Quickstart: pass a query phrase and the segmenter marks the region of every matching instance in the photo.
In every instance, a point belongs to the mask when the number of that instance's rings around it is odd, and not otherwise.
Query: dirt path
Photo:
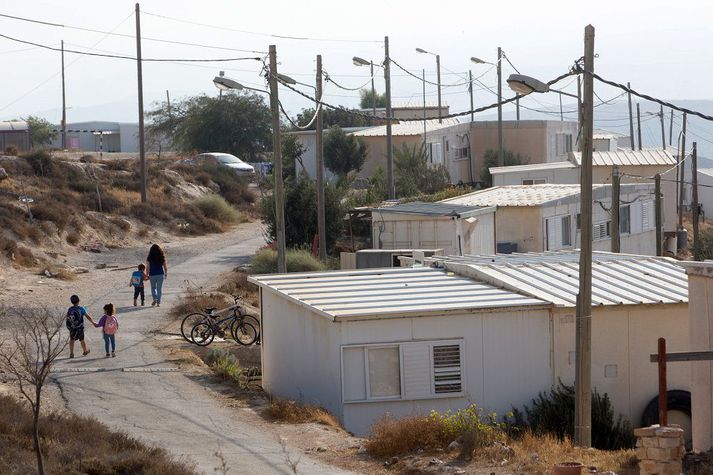
[[[130,307],[132,296],[128,283],[129,271],[92,271],[75,282],[65,283],[34,284],[40,290],[31,289],[32,280],[18,279],[0,295],[0,299],[20,303],[31,295],[32,300],[64,306],[70,292],[79,292],[91,315],[99,316],[102,305],[108,301],[116,304],[121,327],[117,337],[117,357],[105,359],[100,330],[87,327],[85,331],[92,354],[74,359],[63,358],[56,366],[52,379],[58,386],[68,409],[79,414],[91,415],[110,426],[167,449],[178,457],[184,457],[195,464],[198,472],[211,473],[222,463],[214,453],[221,452],[230,473],[294,473],[289,461],[296,462],[299,473],[346,473],[307,456],[282,442],[275,426],[266,422],[250,408],[236,409],[213,397],[200,380],[180,372],[154,345],[157,332],[168,323],[163,317],[188,280],[197,285],[206,284],[215,275],[245,261],[264,242],[259,227],[253,223],[241,226],[226,234],[171,243],[166,246],[169,263],[169,276],[164,285],[163,307]],[[112,261],[121,266],[141,261],[146,249],[124,249],[92,256],[79,256],[72,260],[81,265]]]

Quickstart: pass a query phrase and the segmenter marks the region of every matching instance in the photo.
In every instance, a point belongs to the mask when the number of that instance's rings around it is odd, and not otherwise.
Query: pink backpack
[[[115,316],[111,315],[107,315],[104,324],[103,328],[103,332],[108,335],[112,335],[116,333],[118,329],[118,321]]]

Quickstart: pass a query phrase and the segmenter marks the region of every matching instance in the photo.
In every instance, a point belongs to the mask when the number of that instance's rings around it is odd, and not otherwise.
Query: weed
[[[432,451],[446,447],[452,440],[448,435],[443,425],[439,420],[433,417],[422,415],[414,415],[399,419],[386,416],[380,419],[371,427],[371,432],[365,448],[375,457],[386,457],[425,450]]]
[[[211,368],[217,376],[221,377],[225,381],[239,382],[241,373],[241,368],[238,358],[227,349],[214,348],[210,350],[206,356],[206,362]]]
[[[66,242],[72,246],[76,246],[79,242],[81,238],[81,236],[78,232],[74,231],[72,231],[66,234]]]
[[[286,266],[288,272],[301,272],[325,270],[325,266],[307,250],[297,250],[291,249],[286,252]],[[252,268],[252,272],[256,274],[277,273],[277,252],[270,249],[264,249],[255,254],[251,260]]]
[[[190,313],[201,312],[210,307],[224,308],[234,303],[227,295],[215,293],[205,294],[197,292],[189,291],[185,296],[181,297],[177,303],[171,309],[171,315],[178,318],[182,318]]]
[[[218,195],[207,195],[194,200],[192,204],[196,206],[207,218],[226,223],[234,223],[240,220],[240,213],[232,207],[224,198]]]
[[[289,423],[303,423],[314,422],[333,427],[341,427],[341,425],[335,417],[325,409],[317,406],[302,404],[291,400],[279,398],[271,398],[270,405],[266,410],[266,415],[275,421]]]
[[[251,305],[256,306],[259,304],[258,289],[254,284],[249,283],[247,279],[248,274],[240,271],[236,269],[229,274],[222,285],[217,290],[226,294],[235,295],[240,295],[242,299]]]

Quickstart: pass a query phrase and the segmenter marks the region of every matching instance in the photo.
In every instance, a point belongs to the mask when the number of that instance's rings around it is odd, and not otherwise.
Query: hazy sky
[[[416,46],[441,54],[443,84],[460,84],[469,67],[485,86],[495,87],[496,75],[491,66],[469,63],[471,55],[494,62],[498,45],[522,73],[548,80],[566,71],[575,59],[583,55],[583,29],[588,22],[596,27],[596,72],[612,80],[632,83],[632,87],[658,97],[670,99],[711,99],[710,79],[713,74],[713,27],[713,4],[705,0],[568,1],[448,2],[392,1],[329,2],[323,1],[180,1],[146,0],[141,3],[142,14],[143,54],[145,58],[219,58],[252,56],[256,53],[170,44],[147,40],[152,38],[209,45],[215,47],[266,52],[269,44],[277,44],[279,71],[310,84],[314,82],[315,54],[322,54],[324,69],[344,86],[356,88],[369,82],[369,67],[355,67],[350,59],[355,55],[381,62],[383,58],[383,37],[388,34],[392,59],[419,75],[425,67],[428,80],[435,81],[435,57],[415,52]],[[60,54],[0,38],[0,120],[39,114],[56,123],[61,118]],[[136,121],[136,62],[65,54],[68,121],[93,119]],[[144,92],[146,108],[154,101],[164,101],[167,88],[173,99],[199,94],[218,94],[211,80],[220,70],[248,86],[263,87],[258,61],[238,61],[229,63],[144,63]],[[0,0],[0,13],[67,25],[134,35],[133,1],[78,1]],[[0,34],[57,47],[62,39],[67,49],[91,49],[135,56],[135,39],[24,22],[0,17]],[[393,100],[422,102],[422,83],[393,67]],[[454,112],[468,109],[467,86],[443,87],[444,99]],[[339,90],[332,84],[326,84],[326,101],[351,107],[357,104],[358,92]],[[281,100],[292,114],[309,105],[306,100],[281,87]],[[523,100],[523,105],[539,108],[556,104],[559,98],[551,93]],[[493,102],[493,94],[476,83],[475,106]],[[598,84],[595,89],[604,100],[617,95],[617,91]],[[324,40],[299,40],[276,38],[269,34],[307,37]],[[383,74],[377,69],[376,88],[383,92]],[[427,85],[428,100],[435,100],[435,86]],[[561,84],[574,93],[574,86],[567,78]],[[515,71],[505,62],[504,77]],[[204,23],[213,27],[187,23]]]

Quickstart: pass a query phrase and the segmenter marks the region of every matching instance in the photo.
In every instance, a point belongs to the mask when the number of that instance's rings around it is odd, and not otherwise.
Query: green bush
[[[287,250],[286,255],[286,266],[288,272],[299,272],[320,271],[325,270],[325,266],[307,250]],[[255,254],[251,259],[252,273],[257,274],[277,273],[277,252],[271,249],[264,249]]]
[[[240,220],[240,213],[232,207],[224,198],[218,195],[207,195],[193,200],[193,203],[207,218],[214,219],[220,222],[229,223],[234,223]]]
[[[550,433],[561,439],[566,437],[574,438],[574,421],[575,393],[574,386],[565,385],[560,381],[558,386],[545,393],[540,393],[537,398],[532,400],[532,408],[525,406],[524,413],[517,409],[513,409],[513,419],[507,422],[511,430],[516,432],[523,429],[529,429],[536,434]],[[595,448],[606,450],[633,448],[635,441],[632,428],[630,423],[620,415],[615,418],[611,402],[607,394],[601,395],[595,390],[592,394],[592,443]]]
[[[447,186],[449,181],[449,175],[447,170],[444,165],[429,166],[425,152],[422,146],[415,145],[410,148],[404,144],[401,149],[394,148],[394,177],[396,192],[397,196],[402,197],[414,196],[420,193],[429,194],[435,193],[441,190]]]
[[[227,349],[211,349],[206,356],[206,362],[216,374],[224,380],[239,381],[241,370],[240,364],[238,358]]]

